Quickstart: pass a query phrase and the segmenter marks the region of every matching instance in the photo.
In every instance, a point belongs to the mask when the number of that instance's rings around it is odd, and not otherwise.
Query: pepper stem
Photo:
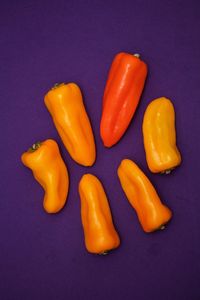
[[[55,83],[53,87],[50,89],[53,89],[51,90],[56,89],[61,86],[65,85],[65,83]]]
[[[42,143],[41,142],[37,142],[33,144],[28,150],[28,152],[35,152],[39,147],[40,149],[40,147]]]
[[[136,53],[132,56],[134,56],[138,58],[140,58],[140,54]]]
[[[166,169],[165,174],[170,174],[171,172],[171,170],[167,170]]]
[[[166,175],[170,174],[173,169],[173,168],[169,169],[168,169],[161,172],[161,174],[166,174]]]
[[[98,254],[104,256],[108,254],[109,252],[110,251],[106,250]]]

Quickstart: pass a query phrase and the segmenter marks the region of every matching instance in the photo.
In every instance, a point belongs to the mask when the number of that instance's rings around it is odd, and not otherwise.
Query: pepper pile
[[[140,58],[138,54],[119,53],[115,56],[110,69],[104,92],[100,128],[100,134],[105,147],[112,147],[121,139],[128,127],[134,115],[142,93],[147,75],[147,66]],[[90,121],[84,106],[82,95],[79,87],[74,83],[66,84],[62,83],[54,86],[45,96],[44,101],[62,141],[73,160],[79,164],[88,167],[94,164],[96,157],[96,151],[93,133]],[[152,100],[146,109],[143,120],[143,138],[147,164],[151,172],[168,174],[181,163],[181,155],[176,145],[175,114],[172,102],[164,97]],[[88,252],[98,254],[106,254],[120,245],[120,238],[114,226],[108,200],[102,184],[97,177],[91,174],[86,174],[81,178],[78,189],[81,201],[81,216],[85,239],[85,244]],[[43,204],[46,213],[57,213],[63,208],[66,202],[69,188],[69,178],[67,168],[61,156],[57,143],[51,139],[35,143],[29,150],[22,154],[21,158],[24,165],[31,169],[35,178],[41,185],[45,192]],[[122,159],[117,172],[121,186],[128,200],[135,210],[144,232],[152,232],[156,230],[163,229],[172,216],[172,211],[162,203],[155,189],[149,180],[139,167],[132,161],[128,159]]]

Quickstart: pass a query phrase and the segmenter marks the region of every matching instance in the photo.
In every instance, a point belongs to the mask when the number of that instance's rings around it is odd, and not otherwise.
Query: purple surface
[[[0,300],[43,300],[114,299],[118,300],[141,299],[182,299],[200,299],[200,246],[199,155],[200,148],[199,133],[200,69],[200,1],[193,1],[48,1],[0,1],[0,53],[1,87],[0,91],[1,115],[1,166],[0,229],[1,233],[0,254]],[[140,54],[149,67],[148,80],[137,112],[127,132],[119,144],[109,150],[103,147],[99,135],[102,95],[109,66],[115,54],[121,51]],[[54,82],[67,82],[74,81],[79,84],[83,92],[87,110],[91,119],[97,146],[97,162],[92,168],[80,167],[73,162],[64,148],[43,102],[44,95]],[[142,140],[141,127],[143,114],[148,103],[153,99],[163,95],[171,98],[175,106],[176,112],[178,143],[183,159],[182,165],[169,176],[152,175],[147,168]],[[90,172],[98,176],[102,181],[110,201],[114,220],[121,237],[121,247],[106,257],[99,257],[88,254],[85,249],[80,218],[80,202],[77,190],[77,186],[82,174]],[[20,163],[20,154],[36,141],[52,137],[56,139],[59,144],[70,174],[70,190],[67,204],[63,211],[56,215],[47,215],[42,208],[43,190],[34,180],[30,171]],[[142,231],[134,211],[128,203],[120,187],[116,173],[117,167],[123,157],[131,158],[139,164],[153,182],[164,202],[172,208],[175,216],[165,231],[147,235]]]

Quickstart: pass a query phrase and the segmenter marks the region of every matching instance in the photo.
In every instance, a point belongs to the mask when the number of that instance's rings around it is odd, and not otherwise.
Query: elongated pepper
[[[139,221],[145,232],[151,232],[159,229],[163,229],[165,224],[171,219],[172,213],[170,209],[162,203],[155,189],[149,180],[137,165],[132,161],[128,159],[123,159],[118,169],[118,174],[121,185],[126,195],[128,200],[133,207],[136,211]]]
[[[81,179],[79,185],[79,193],[81,201],[81,217],[84,231],[85,239],[85,244],[88,252],[98,254],[107,254],[107,252],[119,246],[120,242],[119,236],[113,224],[112,217],[109,205],[108,200],[103,187],[101,183],[98,178],[91,174],[85,174]]]
[[[90,122],[87,113],[85,109],[81,92],[79,86],[73,83],[64,84],[55,85],[45,96],[45,104],[51,115],[55,126],[63,142],[71,157],[78,163],[84,166],[90,166],[94,163],[96,155],[95,145],[94,138]]]
[[[109,72],[107,81],[103,97],[103,101],[102,114],[100,128],[100,134],[104,144],[106,147],[110,147],[117,143],[121,138],[125,132],[129,125],[139,102],[140,97],[142,93],[146,78],[147,74],[147,65],[140,59],[138,54],[134,55],[122,52],[116,55],[113,61]]]
[[[145,112],[143,122],[143,137],[147,163],[149,168],[154,174],[159,172],[168,174],[173,169],[181,163],[181,156],[176,144],[175,116],[174,106],[170,100],[164,97],[162,97],[152,101],[148,106]]]
[[[34,178],[38,181],[43,188],[45,192],[43,203],[44,208],[47,213],[55,213],[61,210],[65,204],[67,199],[69,184],[69,180],[67,168],[60,154],[58,146],[56,142],[51,139],[49,139],[42,142],[38,142],[34,144],[28,151],[22,154],[21,159],[24,165],[32,170]]]

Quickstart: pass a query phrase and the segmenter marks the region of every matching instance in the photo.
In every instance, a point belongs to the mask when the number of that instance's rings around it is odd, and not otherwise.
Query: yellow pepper
[[[56,84],[45,96],[45,104],[51,115],[55,126],[66,148],[73,159],[78,163],[84,166],[90,166],[94,163],[96,154],[94,138],[92,130],[88,116],[84,106],[82,95],[79,87],[75,83],[63,84]]]
[[[160,229],[164,229],[164,225],[171,219],[172,213],[170,209],[162,203],[155,189],[149,180],[136,164],[132,161],[128,159],[123,159],[118,169],[118,174],[121,185],[126,195],[128,200],[133,207],[136,211],[139,220],[142,227],[145,232],[151,232]]]
[[[118,247],[120,243],[120,240],[118,234],[115,229],[113,224],[112,217],[110,209],[106,195],[103,187],[101,183],[98,178],[93,175],[89,174],[85,174],[81,179],[79,185],[79,193],[81,200],[81,215],[85,238],[85,244],[88,252],[98,254],[102,254],[104,255],[108,253],[108,251]]]
[[[51,139],[49,139],[41,143],[39,142],[35,143],[28,151],[22,154],[21,159],[24,165],[31,169],[33,173],[34,177],[40,184],[44,188],[45,194],[43,204],[44,208],[47,213],[55,213],[61,210],[65,204],[67,199],[69,185],[69,181],[68,172],[66,166],[63,161],[61,156],[59,150],[57,143]]]
[[[159,173],[159,172],[168,174],[173,169],[181,163],[181,156],[176,144],[175,117],[175,113],[173,105],[171,101],[165,97],[161,97],[152,101],[148,106],[145,112],[143,122],[143,137],[147,163],[150,170],[154,173]]]

